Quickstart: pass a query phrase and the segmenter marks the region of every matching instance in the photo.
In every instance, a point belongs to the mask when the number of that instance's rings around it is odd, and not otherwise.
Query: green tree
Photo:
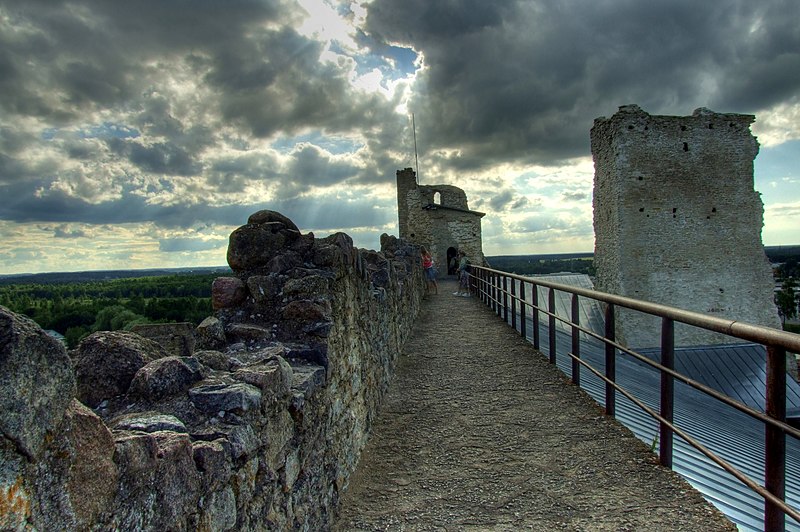
[[[783,283],[782,288],[776,295],[775,299],[778,310],[781,317],[784,328],[786,324],[786,320],[795,318],[797,315],[797,303],[795,291],[796,284],[793,278],[786,278]]]
[[[94,331],[108,331],[112,330],[112,320],[119,314],[123,312],[131,312],[121,305],[112,305],[102,308],[97,314],[92,329]]]
[[[146,323],[147,319],[143,316],[139,315],[132,311],[125,309],[112,317],[110,321],[111,330],[118,330],[127,329],[132,323]]]
[[[67,344],[70,349],[73,349],[77,347],[80,341],[90,333],[90,331],[87,327],[79,326],[77,327],[71,327],[66,330],[65,337]]]

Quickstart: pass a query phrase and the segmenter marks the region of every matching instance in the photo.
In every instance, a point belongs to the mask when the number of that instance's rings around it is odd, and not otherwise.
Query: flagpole
[[[419,184],[419,170],[417,150],[416,132],[414,115],[412,112],[412,126],[414,142],[415,155],[416,175],[416,180]]]

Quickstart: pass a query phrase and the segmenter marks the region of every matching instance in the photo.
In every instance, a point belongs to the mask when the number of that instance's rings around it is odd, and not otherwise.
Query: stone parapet
[[[231,235],[229,261],[236,281],[220,281],[215,313],[195,331],[196,345],[182,341],[180,353],[131,333],[95,333],[68,355],[62,344],[50,339],[33,323],[0,307],[0,363],[14,366],[1,368],[0,391],[5,403],[19,406],[12,412],[5,408],[0,420],[0,529],[77,530],[323,530],[330,527],[340,497],[356,465],[393,374],[395,363],[417,315],[425,288],[417,248],[384,234],[380,252],[356,249],[348,235],[339,233],[323,239],[301,233],[291,221],[275,212],[259,211]],[[142,331],[163,342],[155,330]],[[39,414],[45,397],[46,415]],[[175,335],[188,339],[182,330]]]

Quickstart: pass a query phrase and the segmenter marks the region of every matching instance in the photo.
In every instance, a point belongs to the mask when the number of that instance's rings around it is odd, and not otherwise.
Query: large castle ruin
[[[780,329],[779,318],[773,300],[773,276],[762,245],[763,204],[753,185],[753,162],[759,146],[749,127],[756,117],[749,115],[716,113],[702,108],[687,117],[650,115],[635,105],[626,105],[610,118],[597,118],[591,131],[591,144],[595,165],[594,208],[596,285],[599,290],[726,318]],[[618,331],[629,346],[639,347],[659,345],[658,318],[623,311],[618,314]],[[679,324],[675,331],[675,345],[704,345],[730,341],[730,337]]]
[[[416,174],[412,168],[396,171],[399,227],[400,240],[424,246],[430,251],[441,274],[455,274],[451,267],[447,272],[446,268],[459,251],[463,251],[474,264],[484,264],[485,260],[482,249],[481,218],[486,214],[469,209],[465,192],[460,188],[449,185],[418,185]]]

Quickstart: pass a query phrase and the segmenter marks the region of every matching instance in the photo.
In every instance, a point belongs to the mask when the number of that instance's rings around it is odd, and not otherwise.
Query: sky
[[[795,0],[497,0],[0,0],[0,274],[32,272],[225,265],[228,236],[254,212],[269,208],[290,217],[302,231],[321,237],[342,230],[361,248],[377,249],[381,233],[397,234],[396,170],[415,166],[414,118],[420,184],[454,184],[466,191],[471,209],[483,211],[483,243],[486,256],[593,251],[592,202],[593,169],[589,133],[595,118],[613,115],[621,105],[636,104],[650,114],[690,116],[696,108],[757,115],[751,130],[760,143],[753,182],[765,205],[763,244],[800,245],[800,3]]]

